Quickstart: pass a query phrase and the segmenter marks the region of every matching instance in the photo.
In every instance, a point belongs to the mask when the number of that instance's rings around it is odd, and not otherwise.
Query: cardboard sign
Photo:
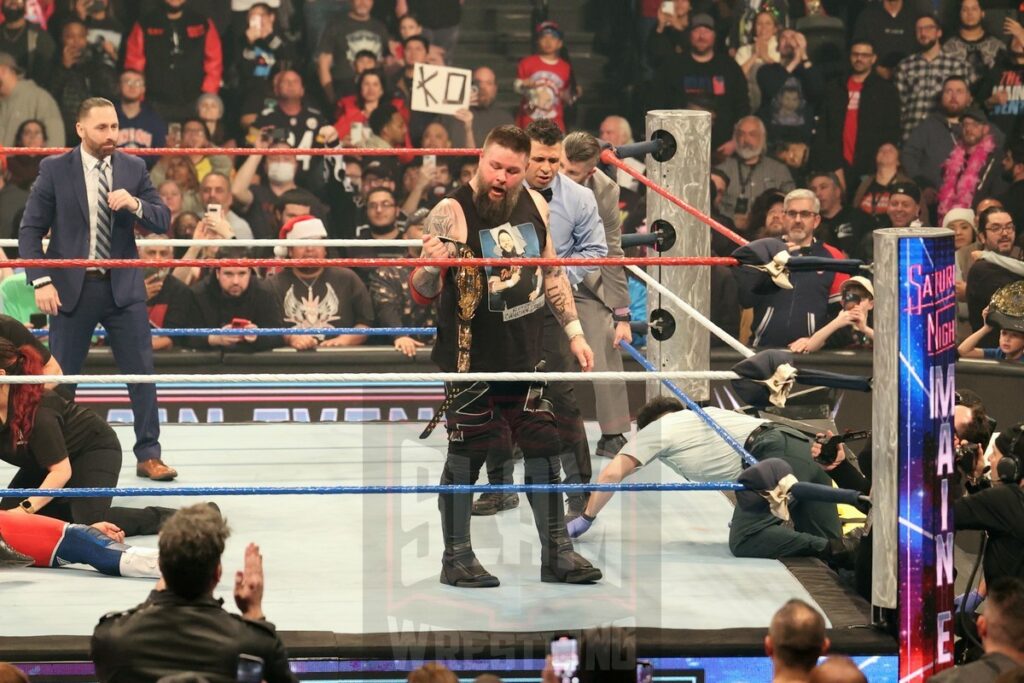
[[[460,109],[468,109],[470,105],[472,74],[471,70],[426,64],[417,64],[414,68],[411,110],[451,115]]]

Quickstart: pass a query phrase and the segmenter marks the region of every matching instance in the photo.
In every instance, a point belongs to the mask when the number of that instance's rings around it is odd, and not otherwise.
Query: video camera
[[[821,445],[821,451],[815,460],[820,464],[826,466],[832,465],[837,460],[840,445],[846,442],[866,439],[871,436],[871,430],[864,430],[860,431],[849,431],[827,438],[823,436],[816,437],[815,441]]]

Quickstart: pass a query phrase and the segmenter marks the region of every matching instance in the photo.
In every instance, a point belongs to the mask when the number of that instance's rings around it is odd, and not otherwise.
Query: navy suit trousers
[[[114,300],[110,280],[86,277],[79,303],[71,313],[61,312],[50,319],[50,349],[66,375],[80,374],[90,346],[90,341],[97,323],[102,324],[107,333],[107,341],[112,350],[114,359],[122,374],[152,374],[154,370],[151,335],[146,304],[142,301],[123,307],[117,306]],[[127,385],[133,412],[136,441],[134,449],[137,460],[141,461],[161,457],[159,434],[160,430],[155,385],[150,383],[135,383]],[[66,385],[73,396],[76,385]]]

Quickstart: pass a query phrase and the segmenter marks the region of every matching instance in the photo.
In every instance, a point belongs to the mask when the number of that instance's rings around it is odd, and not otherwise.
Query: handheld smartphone
[[[262,24],[263,18],[261,14],[257,13],[249,18],[249,27],[257,32],[262,31]]]
[[[206,208],[206,212],[214,221],[219,222],[223,217],[222,206],[219,204],[208,204]]]
[[[48,315],[41,313],[30,314],[29,322],[33,329],[43,329],[47,327],[48,323]]]
[[[230,324],[232,328],[244,328],[251,324],[251,320],[240,318],[233,318]]]
[[[182,133],[182,127],[181,123],[169,123],[167,131],[167,137],[176,139],[180,141]]]
[[[666,14],[673,15],[675,14],[675,4],[673,0],[664,0],[661,4],[659,11]]]
[[[579,666],[578,643],[576,639],[563,636],[551,641],[550,647],[552,660],[552,666],[555,674],[563,679],[575,675]]]
[[[240,654],[238,657],[236,676],[237,683],[260,683],[263,678],[264,663],[262,658],[256,656],[244,654]]]
[[[156,267],[146,267],[143,271],[143,275],[144,281],[148,281],[155,276],[162,276],[164,269]]]
[[[428,172],[433,173],[436,168],[437,164],[437,159],[436,155],[423,155],[423,166]]]

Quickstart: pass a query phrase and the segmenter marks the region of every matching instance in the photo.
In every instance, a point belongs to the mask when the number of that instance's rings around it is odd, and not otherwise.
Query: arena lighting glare
[[[893,621],[899,628],[900,682],[922,680],[953,664],[953,549],[954,529],[950,485],[954,472],[953,426],[956,307],[953,232],[939,229],[890,229],[875,232],[876,282],[875,386],[873,412],[876,454],[896,454],[896,458],[875,458],[873,498],[875,502],[873,605],[895,611]]]

